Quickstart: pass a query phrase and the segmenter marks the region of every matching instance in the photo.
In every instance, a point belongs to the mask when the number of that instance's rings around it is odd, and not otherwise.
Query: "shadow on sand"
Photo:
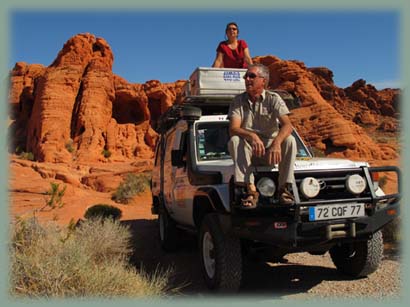
[[[129,226],[133,236],[133,242],[134,252],[131,258],[132,264],[150,274],[154,274],[158,270],[165,270],[173,267],[173,274],[169,284],[170,288],[181,288],[179,295],[186,297],[193,297],[215,295],[206,286],[201,273],[196,237],[192,235],[181,236],[181,244],[176,252],[164,252],[160,247],[156,220],[139,219],[122,222]],[[276,265],[271,265],[267,263],[246,261],[243,272],[243,284],[238,294],[247,296],[252,295],[275,298],[297,294],[302,294],[324,281],[348,280],[349,278],[340,274],[333,268],[299,264],[290,262]]]

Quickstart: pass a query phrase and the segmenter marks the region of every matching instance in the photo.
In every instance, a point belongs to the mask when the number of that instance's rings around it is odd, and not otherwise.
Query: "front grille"
[[[300,203],[307,205],[311,204],[312,205],[322,203],[350,201],[363,201],[363,199],[371,199],[370,187],[374,184],[367,179],[362,169],[343,169],[340,170],[297,171],[295,173],[295,180],[298,191],[298,199]],[[321,184],[321,189],[318,195],[313,198],[305,198],[300,190],[301,181],[307,177],[315,177]],[[358,174],[364,178],[365,178],[367,185],[365,191],[358,195],[349,192],[345,184],[347,177],[354,174]],[[258,173],[254,173],[255,177],[255,184],[261,177],[268,177],[274,180],[277,188],[278,186],[278,172],[260,172]],[[277,198],[276,194],[274,198],[270,200],[270,203],[275,203]]]
[[[354,170],[333,170],[330,172],[316,171],[318,172],[295,172],[295,177],[296,185],[298,189],[300,200],[302,202],[308,201],[309,202],[325,201],[330,200],[356,199],[362,198],[371,197],[370,188],[372,183],[367,181],[366,177],[362,169],[356,169]],[[307,177],[313,177],[317,179],[320,183],[321,189],[318,195],[312,199],[304,198],[300,190],[300,184],[302,180]],[[354,194],[348,191],[346,187],[346,181],[348,177],[355,174],[357,174],[365,178],[367,185],[365,190],[360,194]]]

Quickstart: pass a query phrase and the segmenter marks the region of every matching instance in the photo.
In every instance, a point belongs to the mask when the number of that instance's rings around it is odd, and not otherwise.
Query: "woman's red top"
[[[223,41],[219,43],[217,50],[217,52],[219,52],[223,53],[223,64],[224,68],[247,68],[247,64],[244,60],[244,50],[248,47],[247,43],[243,40],[238,40],[238,45],[236,49],[232,50],[228,45],[227,41]]]

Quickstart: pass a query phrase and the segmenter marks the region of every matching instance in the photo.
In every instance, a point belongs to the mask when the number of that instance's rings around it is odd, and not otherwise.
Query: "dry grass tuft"
[[[10,292],[14,297],[102,297],[106,298],[121,297],[130,297],[151,298],[164,296],[168,290],[167,286],[171,271],[155,272],[151,277],[144,272],[139,272],[127,262],[132,251],[129,245],[131,235],[128,229],[113,220],[88,220],[82,223],[79,227],[62,229],[54,225],[41,226],[35,219],[17,221],[13,228],[10,252],[11,257]]]
[[[145,191],[149,186],[150,178],[147,174],[143,173],[142,174],[138,174],[128,173],[124,181],[119,185],[115,191],[112,196],[112,200],[118,203],[127,204],[134,196],[139,194]]]

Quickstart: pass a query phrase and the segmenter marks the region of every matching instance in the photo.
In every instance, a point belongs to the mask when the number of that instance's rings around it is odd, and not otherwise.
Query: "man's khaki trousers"
[[[260,158],[252,157],[252,147],[246,140],[238,136],[232,136],[228,144],[228,148],[231,156],[234,162],[234,178],[236,184],[254,184],[254,178],[253,174],[250,170],[250,166],[275,166],[268,164],[268,160],[266,155]],[[293,136],[291,135],[282,142],[281,147],[282,159],[279,165],[279,187],[283,187],[287,183],[294,183],[294,167],[297,150],[296,142]],[[271,145],[274,139],[265,139],[261,138],[264,144],[266,149]]]

